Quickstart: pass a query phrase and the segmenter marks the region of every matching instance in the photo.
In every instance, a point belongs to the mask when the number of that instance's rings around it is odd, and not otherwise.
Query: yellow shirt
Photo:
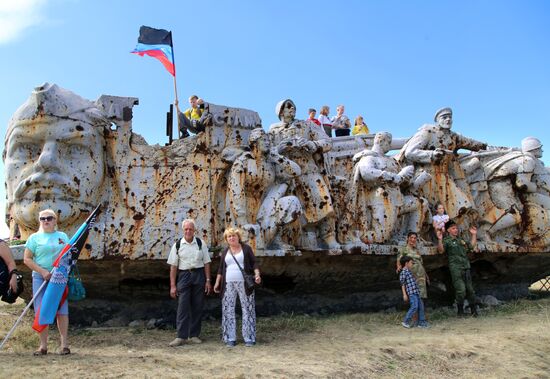
[[[367,125],[365,124],[361,124],[363,125],[355,125],[352,130],[351,135],[369,134],[369,129]]]
[[[189,119],[201,120],[200,119],[201,117],[203,112],[201,111],[203,110],[198,107],[196,108],[189,108],[185,111],[182,113]]]

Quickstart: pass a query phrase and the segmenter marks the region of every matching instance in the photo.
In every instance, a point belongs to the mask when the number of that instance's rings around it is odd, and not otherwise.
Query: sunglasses
[[[54,220],[54,217],[52,216],[48,216],[44,217],[39,217],[39,219],[41,222],[46,221],[50,222],[50,221]]]

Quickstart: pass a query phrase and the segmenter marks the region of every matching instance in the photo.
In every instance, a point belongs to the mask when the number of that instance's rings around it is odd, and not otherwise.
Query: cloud
[[[26,29],[40,24],[45,21],[42,11],[47,1],[45,0],[0,0],[0,44],[8,43],[17,40]]]

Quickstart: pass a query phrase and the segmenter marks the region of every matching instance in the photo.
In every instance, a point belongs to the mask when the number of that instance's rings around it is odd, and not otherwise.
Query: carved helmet
[[[534,137],[525,137],[521,142],[521,147],[523,152],[526,152],[536,150],[542,147],[542,144],[540,140]]]
[[[288,102],[290,102],[296,109],[296,106],[294,102],[290,99],[285,99],[287,100],[283,100],[277,103],[275,111],[278,118],[281,120],[281,116],[283,108],[284,105]]]
[[[29,98],[14,114],[9,122],[8,128],[5,139],[7,141],[11,133],[16,126],[20,124],[30,123],[37,119],[42,117],[46,118],[50,117],[67,119],[77,121],[85,122],[94,125],[100,125],[107,126],[109,123],[103,114],[94,103],[79,96],[72,92],[55,85],[46,82],[43,85],[36,87]]]

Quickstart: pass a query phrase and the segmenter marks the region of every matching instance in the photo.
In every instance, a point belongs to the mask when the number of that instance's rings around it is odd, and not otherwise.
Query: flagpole
[[[17,327],[27,312],[33,304],[35,300],[36,296],[38,296],[42,291],[45,287],[47,285],[48,281],[44,281],[32,298],[28,304],[24,309],[22,313],[17,320],[0,345],[0,350],[1,350],[10,337]]]
[[[175,99],[177,103],[178,101],[177,87],[176,78],[176,71],[175,56],[172,37],[172,33],[170,30],[170,38],[172,50],[172,59],[174,67],[174,74],[173,79],[174,83]]]
[[[170,37],[172,52],[172,61],[174,69],[174,73],[173,77],[175,96],[175,104],[177,104],[176,109],[176,114],[178,133],[178,138],[181,138],[180,131],[181,129],[179,124],[180,122],[178,113],[179,109],[179,103],[177,89],[176,73],[175,56],[173,42],[172,36],[172,32],[170,30]]]

